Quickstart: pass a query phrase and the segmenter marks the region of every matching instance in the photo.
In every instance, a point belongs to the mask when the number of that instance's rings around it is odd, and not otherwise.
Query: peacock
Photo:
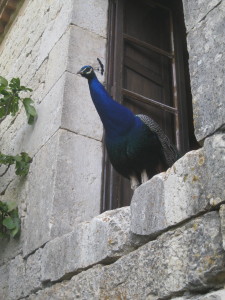
[[[145,182],[158,173],[167,169],[179,158],[179,154],[175,146],[171,143],[169,139],[161,129],[157,123],[148,116],[143,114],[135,115],[131,110],[117,102],[110,96],[104,87],[99,81],[92,66],[86,65],[81,68],[77,73],[88,80],[90,95],[103,124],[105,132],[105,143],[109,158],[112,165],[118,173],[130,180],[132,189],[136,189],[141,184]],[[103,74],[103,66],[100,60],[99,61]]]

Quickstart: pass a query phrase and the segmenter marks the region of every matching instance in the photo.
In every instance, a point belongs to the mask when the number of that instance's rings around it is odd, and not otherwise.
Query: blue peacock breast
[[[125,135],[112,138],[111,139],[106,136],[106,145],[109,157],[112,164],[115,169],[124,176],[129,178],[129,174],[130,175],[134,173],[139,173],[145,168],[152,167],[158,160],[159,150],[160,144],[158,140],[156,135],[149,130],[147,126],[143,126],[140,128],[135,128]]]

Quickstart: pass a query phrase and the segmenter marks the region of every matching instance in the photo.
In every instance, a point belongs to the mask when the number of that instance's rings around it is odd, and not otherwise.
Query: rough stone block
[[[69,48],[68,55],[68,61],[67,70],[75,75],[81,67],[85,65],[90,65],[94,66],[95,65],[99,66],[96,58],[100,58],[104,65],[105,62],[106,39],[102,37],[90,32],[85,29],[73,25],[71,28]],[[85,87],[86,85],[85,79],[80,78],[80,82],[82,82]],[[97,73],[98,78],[102,81],[104,77]]]
[[[169,298],[188,291],[197,293],[209,290],[211,288],[218,288],[223,285],[225,274],[225,268],[224,264],[225,254],[222,248],[222,243],[220,231],[220,220],[217,212],[211,212],[194,220],[175,230],[163,234],[156,240],[150,242],[129,254],[124,256],[111,265],[105,266],[97,266],[74,276],[71,280],[59,283],[36,294],[29,297],[28,300],[72,299],[128,299],[132,300],[155,299]]]
[[[82,136],[63,130],[60,132],[59,149],[57,157],[57,173],[55,182],[54,199],[54,204],[52,208],[51,225],[51,233],[52,237],[56,237],[65,233],[72,231],[73,229],[79,222],[88,221],[92,218],[100,213],[101,184],[102,160],[102,143],[93,139]]]
[[[65,2],[61,1],[46,1],[41,4],[37,1],[34,1],[24,4],[22,9],[23,11],[15,21],[4,40],[4,46],[2,50],[0,62],[1,62],[2,75],[9,78],[16,77],[22,78],[25,85],[31,82],[32,86],[41,83],[33,79],[37,79],[36,73],[45,62],[48,56],[54,47],[61,38],[65,32],[71,21],[72,7],[73,1],[69,0]],[[55,64],[55,70],[60,65],[60,61],[63,59],[67,52],[65,49],[66,43],[61,44],[61,52],[54,62]],[[48,80],[48,77],[44,78],[47,74],[43,72],[42,82]]]
[[[71,22],[73,7],[73,2],[75,1],[69,0],[64,2],[62,1],[56,1],[53,5],[49,5],[49,21],[41,37],[41,41],[38,58],[38,65],[39,65],[44,61],[51,51],[54,46],[65,32],[68,28]]]
[[[9,276],[9,272],[8,265],[2,265],[4,266],[0,267],[0,293],[1,299],[7,299],[8,295],[8,286]]]
[[[73,23],[80,27],[84,28],[88,31],[91,31],[101,36],[107,37],[106,36],[107,32],[108,10],[108,1],[102,0],[89,0],[85,1],[79,0],[74,2],[74,6],[72,19],[72,23]],[[84,17],[84,13],[85,11],[85,15]]]
[[[5,175],[1,177],[0,186],[0,198],[2,198],[4,202],[3,196],[5,195],[6,191],[8,188],[10,184],[15,178],[16,177],[15,172],[15,167],[13,166],[11,166],[5,174]],[[0,174],[3,174],[6,170],[7,167],[2,165],[0,168]],[[10,155],[12,152],[9,152],[1,151],[2,153]]]
[[[205,194],[209,201],[210,205],[215,206],[225,201],[225,193],[224,182],[220,179],[225,178],[225,133],[217,134],[211,137],[206,139],[204,145],[204,153],[206,164],[207,171],[206,174],[207,176],[205,182],[204,188]]]
[[[25,295],[23,294],[24,290],[25,270],[25,264],[23,259],[21,255],[18,256],[10,262],[9,267],[9,291],[8,298],[11,299],[18,299]],[[19,278],[20,280],[17,279]]]
[[[61,118],[63,98],[64,93],[65,75],[60,78],[60,79],[53,87],[40,104],[35,104],[38,116],[37,119],[33,125],[27,124],[27,119],[24,110],[18,116],[15,120],[11,127],[6,131],[2,137],[1,142],[4,153],[16,154],[23,151],[28,152],[32,158],[38,151],[51,137],[59,128],[61,124]]]
[[[56,281],[67,276],[69,274],[74,273],[98,263],[103,262],[110,262],[115,259],[130,252],[143,242],[143,239],[133,237],[130,232],[130,207],[125,207],[123,208],[106,212],[97,217],[93,218],[90,222],[85,222],[77,225],[76,229],[72,232],[59,238],[57,238],[47,243],[43,250],[42,265],[42,281]]]
[[[42,287],[41,278],[41,265],[42,249],[38,249],[35,253],[28,257],[26,261],[26,267],[24,283],[24,295],[26,296],[39,289]]]
[[[90,94],[87,80],[71,73],[67,73],[66,77],[64,98],[64,102],[63,107],[61,124],[62,128],[64,128],[82,135],[88,136],[92,138],[102,141],[103,129],[102,124],[92,101]]]
[[[225,204],[221,205],[219,212],[221,221],[221,230],[223,241],[223,247],[225,250],[225,205],[223,205]]]
[[[62,107],[64,99],[65,73],[56,83],[49,92],[39,105],[36,106],[38,117],[34,125],[30,126],[26,124],[22,129],[18,131],[19,139],[21,147],[24,147],[20,150],[26,150],[30,156],[34,156],[38,151],[55,133],[59,129],[61,125],[61,121]]]
[[[224,99],[225,89],[224,79],[225,75],[224,67],[225,63],[225,56],[224,52],[225,42],[224,28],[225,20],[225,2],[221,1],[219,5],[207,15],[207,17],[201,22],[194,29],[190,31],[187,37],[189,54],[189,64],[193,102],[193,108],[195,132],[196,136],[199,141],[203,139],[217,130],[225,124],[225,103]]]
[[[45,78],[45,84],[44,88],[46,92],[47,93],[55,84],[60,78],[66,70],[67,66],[68,58],[68,52],[70,40],[71,31],[70,27],[61,37],[55,45],[51,51],[47,62]]]
[[[40,279],[41,273],[41,265],[40,260],[42,248],[38,250],[26,260],[23,259],[21,255],[18,256],[9,263],[9,277],[8,282],[9,288],[8,299],[13,300],[18,299],[24,297],[37,290],[41,288],[41,283]]]
[[[202,296],[200,296],[196,299],[198,300],[224,300],[225,298],[225,290],[220,290],[218,291],[212,292]]]
[[[222,290],[216,291],[208,293],[204,295],[187,295],[187,296],[172,298],[175,300],[224,300],[225,298],[225,291],[224,289]]]
[[[23,251],[25,256],[51,239],[71,231],[80,222],[88,220],[99,214],[101,189],[101,168],[102,154],[101,143],[95,140],[74,134],[63,130],[59,130],[38,153],[33,160],[28,178],[26,200],[27,198],[27,214],[24,220],[24,228],[22,228],[24,243]]]
[[[55,181],[57,169],[57,158],[59,139],[59,134],[55,134],[33,159],[33,161],[30,167],[30,171],[27,177],[26,190],[26,211],[27,211],[21,231],[23,242],[23,251],[24,255],[27,255],[44,244],[50,239],[51,221],[51,217],[54,195]]]
[[[22,223],[23,223],[23,217],[25,216],[26,210],[25,200],[26,190],[26,178],[14,175],[16,176],[14,180],[8,184],[7,188],[4,193],[0,197],[0,201],[7,202],[16,202],[18,206],[19,211],[19,215]],[[7,262],[8,261],[16,256],[20,253],[21,253],[22,245],[22,239],[17,237],[18,238],[11,238],[10,240],[6,239],[1,239],[0,242],[0,265]]]
[[[56,300],[60,300],[64,299],[69,300],[79,299],[86,300],[97,300],[101,299],[100,296],[100,282],[102,278],[103,270],[102,266],[98,265],[73,277],[71,280],[60,283],[55,284],[53,287],[47,288],[45,290],[37,292],[37,293],[28,297],[28,300],[52,300],[52,299]]]
[[[205,1],[199,0],[183,0],[184,15],[187,31],[189,31],[198,23],[212,10],[222,1],[220,0],[203,0]]]
[[[27,118],[24,109],[22,110],[13,123],[3,134],[0,142],[2,147],[2,152],[9,154],[15,154],[19,153],[23,151],[28,152],[31,157],[38,152],[38,151],[50,138],[59,128],[61,124],[62,105],[64,96],[65,74],[56,83],[49,92],[40,104],[35,103],[36,110],[38,115],[37,119],[33,125],[27,124]],[[3,180],[6,180],[4,175]]]
[[[128,255],[123,257],[111,266],[105,268],[103,283],[101,281],[102,299],[107,296],[110,299],[115,299],[123,296],[128,299],[146,299],[151,295],[161,299],[182,291],[200,291],[209,289],[210,287],[223,286],[225,272],[224,261],[224,252],[222,248],[222,244],[220,232],[220,221],[217,212],[211,212],[200,218],[195,219],[178,229],[165,233],[156,240],[149,243]]]
[[[131,231],[136,234],[147,235],[157,235],[162,231],[185,220],[221,203],[225,200],[225,194],[224,185],[220,179],[225,177],[225,134],[218,134],[205,140],[204,148],[196,151],[189,152],[172,166],[166,173],[162,173],[154,177],[149,181],[136,189],[131,204]]]

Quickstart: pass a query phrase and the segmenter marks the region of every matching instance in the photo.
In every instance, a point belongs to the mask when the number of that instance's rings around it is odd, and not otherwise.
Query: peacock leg
[[[131,175],[130,177],[131,189],[134,190],[140,185],[138,178],[134,175]]]
[[[149,179],[148,175],[146,170],[144,169],[141,173],[141,182],[144,183],[148,181]]]

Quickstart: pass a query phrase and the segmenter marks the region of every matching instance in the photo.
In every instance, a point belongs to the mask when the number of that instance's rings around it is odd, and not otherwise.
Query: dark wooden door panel
[[[163,9],[157,6],[150,2],[147,4],[141,1],[131,0],[125,1],[124,14],[124,32],[143,41],[153,45],[167,51],[171,50],[169,26],[169,13],[168,9]]]
[[[184,153],[190,149],[190,144],[196,149],[196,142],[193,131],[191,97],[187,61],[187,54],[185,38],[185,29],[182,8],[182,4],[180,0],[110,0],[109,15],[109,42],[107,88],[115,99],[131,109],[136,114],[146,114],[157,122],[182,153]],[[105,152],[104,160],[102,204],[102,211],[129,205],[133,192],[130,188],[130,183],[114,171]]]

